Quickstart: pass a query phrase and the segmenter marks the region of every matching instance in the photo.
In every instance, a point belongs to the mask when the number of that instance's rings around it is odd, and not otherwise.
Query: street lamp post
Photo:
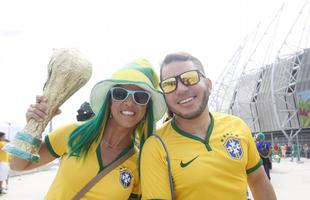
[[[12,124],[14,123],[12,122],[6,122],[8,126],[8,130],[7,139],[10,140],[11,128]]]

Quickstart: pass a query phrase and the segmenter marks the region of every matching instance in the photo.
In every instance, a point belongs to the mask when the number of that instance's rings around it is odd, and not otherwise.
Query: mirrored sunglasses
[[[196,84],[200,81],[200,75],[204,77],[206,77],[198,70],[192,70],[183,73],[177,76],[168,78],[160,82],[160,86],[162,90],[165,94],[170,93],[176,90],[177,89],[178,79],[182,82],[183,85],[188,86],[192,86]]]

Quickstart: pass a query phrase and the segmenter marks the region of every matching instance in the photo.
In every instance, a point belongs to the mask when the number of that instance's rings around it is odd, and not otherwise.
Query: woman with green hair
[[[41,159],[38,163],[34,163],[14,157],[11,163],[12,170],[29,170],[50,162],[57,158],[61,158],[59,168],[56,176],[45,198],[46,199],[138,199],[140,194],[139,189],[139,150],[143,145],[144,141],[153,133],[157,121],[162,118],[166,110],[166,106],[163,95],[158,89],[158,78],[151,65],[147,60],[141,59],[128,64],[123,68],[112,75],[112,77],[96,84],[93,88],[90,95],[90,105],[95,114],[93,118],[82,123],[75,122],[61,127],[50,133],[45,137],[44,142],[41,147],[39,153]],[[46,106],[44,96],[37,96],[36,104],[30,106],[26,115],[27,120],[33,119],[40,120],[46,116]]]

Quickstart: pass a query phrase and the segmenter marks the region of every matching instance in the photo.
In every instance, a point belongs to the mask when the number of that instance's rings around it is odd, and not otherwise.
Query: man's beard
[[[203,98],[201,104],[200,104],[198,109],[192,112],[190,112],[182,113],[173,108],[168,105],[170,110],[176,115],[184,119],[194,119],[200,116],[204,111],[208,104],[208,102],[210,94],[208,90],[209,89],[205,90],[203,94]]]

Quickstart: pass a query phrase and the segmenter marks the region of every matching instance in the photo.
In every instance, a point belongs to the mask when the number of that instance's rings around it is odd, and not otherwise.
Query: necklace
[[[109,149],[118,150],[120,150],[118,151],[125,149],[116,145],[114,145],[110,143],[109,143],[103,139],[102,138],[101,145],[102,145],[107,148]]]

